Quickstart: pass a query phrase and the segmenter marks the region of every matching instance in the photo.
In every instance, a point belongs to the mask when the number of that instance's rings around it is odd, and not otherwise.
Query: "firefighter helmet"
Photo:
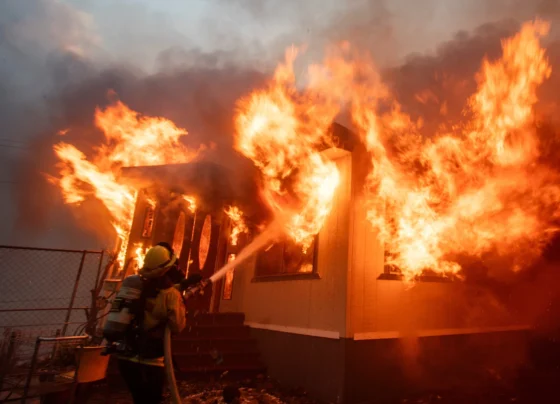
[[[164,246],[156,245],[148,250],[144,259],[144,264],[139,274],[146,278],[156,278],[163,275],[175,264],[177,257],[166,248]]]

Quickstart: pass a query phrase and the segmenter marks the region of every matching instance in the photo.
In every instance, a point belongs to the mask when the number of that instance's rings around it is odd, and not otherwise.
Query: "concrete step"
[[[185,330],[175,337],[176,340],[187,340],[210,339],[231,339],[250,338],[250,327],[243,325],[237,325],[233,326],[227,325],[190,325],[192,326],[187,326]]]
[[[255,339],[247,338],[207,339],[180,339],[178,337],[173,339],[172,344],[173,353],[192,353],[209,352],[213,350],[232,352],[249,352],[257,350],[257,343]]]

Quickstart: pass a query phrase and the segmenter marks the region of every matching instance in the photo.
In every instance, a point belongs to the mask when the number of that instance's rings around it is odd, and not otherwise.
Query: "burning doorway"
[[[226,261],[225,252],[228,222],[225,207],[231,204],[233,197],[232,188],[228,181],[227,170],[221,165],[205,162],[193,162],[195,163],[160,166],[123,168],[123,176],[139,190],[135,210],[126,257],[127,261],[126,270],[123,276],[129,275],[140,265],[144,252],[154,244],[164,241],[170,243],[179,259],[179,268],[186,273],[199,273],[205,278],[209,277]],[[210,285],[208,292],[189,301],[189,309],[203,312],[211,311],[212,293],[219,293],[221,285],[215,285],[213,291]]]

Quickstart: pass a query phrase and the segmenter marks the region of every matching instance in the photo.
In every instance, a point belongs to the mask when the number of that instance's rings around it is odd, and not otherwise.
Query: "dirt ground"
[[[180,393],[184,403],[193,404],[217,404],[224,403],[223,396],[224,388],[238,389],[240,394],[239,403],[278,404],[318,404],[303,391],[292,390],[290,391],[284,390],[276,383],[269,380],[262,379],[260,380],[250,380],[233,383],[225,382],[179,381],[178,385]],[[103,404],[107,403],[124,404],[132,404],[132,399],[122,384],[110,386],[103,384],[91,388],[85,404]],[[169,397],[165,396],[165,403],[170,403]]]
[[[551,378],[542,376],[514,385],[490,385],[475,391],[451,391],[427,392],[397,399],[390,404],[556,404],[560,402],[557,391],[560,374]],[[235,383],[235,388],[239,388],[240,394],[240,403],[247,404],[319,404],[319,402],[310,397],[302,390],[286,390],[272,380],[262,378]],[[223,387],[234,385],[224,382],[193,382],[181,381],[178,386],[185,403],[192,404],[223,404]],[[82,401],[87,404],[132,404],[132,400],[125,388],[121,385],[109,386],[105,384],[92,387],[86,400]],[[167,396],[165,403],[171,402]]]

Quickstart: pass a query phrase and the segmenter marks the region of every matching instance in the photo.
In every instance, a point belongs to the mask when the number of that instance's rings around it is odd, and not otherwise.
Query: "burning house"
[[[179,139],[187,132],[162,118],[142,117],[120,103],[96,112],[96,124],[109,140],[91,164],[68,143],[54,147],[63,164],[59,183],[69,204],[81,201],[87,192],[79,183],[94,183],[94,195],[105,203],[121,241],[119,260],[121,275],[134,272],[146,248],[160,241],[168,241],[179,255],[182,268],[209,277],[228,262],[231,269],[202,296],[189,303],[191,312],[221,314],[225,324],[206,316],[195,337],[178,339],[177,362],[186,369],[261,369],[263,363],[234,356],[256,340],[268,374],[288,384],[304,386],[312,395],[330,401],[357,403],[382,398],[416,382],[424,388],[453,385],[491,367],[505,369],[519,362],[526,326],[516,313],[483,288],[463,280],[469,266],[501,266],[513,273],[535,261],[556,231],[553,221],[560,219],[560,174],[546,159],[535,123],[536,90],[552,72],[538,39],[548,31],[548,25],[540,21],[525,24],[518,34],[503,42],[501,59],[483,62],[476,80],[476,90],[465,102],[466,113],[450,123],[429,126],[394,100],[371,61],[350,55],[346,45],[329,56],[323,65],[311,67],[309,85],[297,90],[292,66],[297,53],[291,49],[266,88],[256,90],[239,101],[235,117],[234,149],[254,165],[258,180],[251,186],[232,182],[246,177],[249,184],[256,176],[232,174],[220,159],[211,160],[187,149]],[[217,339],[224,355],[219,366],[198,354],[198,342]],[[352,131],[331,122],[350,114]],[[437,113],[446,115],[442,104]]]
[[[422,276],[412,288],[386,259],[387,251],[367,221],[367,211],[363,196],[366,150],[357,143],[354,135],[343,126],[335,124],[332,131],[334,146],[320,152],[337,166],[341,179],[330,211],[321,230],[307,249],[287,238],[270,242],[249,260],[230,271],[205,294],[189,304],[189,310],[201,313],[225,313],[242,315],[258,345],[264,363],[270,375],[290,385],[303,385],[315,396],[330,400],[358,401],[371,398],[372,391],[378,398],[388,383],[403,387],[410,361],[424,360],[423,366],[430,366],[429,352],[436,347],[447,354],[472,356],[476,347],[476,355],[496,354],[497,343],[510,354],[527,328],[510,317],[490,300],[473,300],[474,308],[465,304],[469,299],[475,299],[478,292],[462,283],[437,274]],[[193,162],[188,164],[123,168],[123,176],[140,187],[127,252],[127,273],[134,271],[145,249],[159,241],[166,241],[173,245],[183,270],[200,272],[207,278],[236,256],[259,230],[255,223],[230,207],[248,203],[236,199],[226,168],[217,163]],[[447,380],[433,366],[443,366],[440,351],[431,370],[443,385]],[[411,354],[406,343],[419,344],[414,348],[422,351]],[[475,336],[469,343],[464,342],[467,335]],[[254,204],[259,204],[258,194],[254,194]],[[212,366],[203,369],[211,372]]]

